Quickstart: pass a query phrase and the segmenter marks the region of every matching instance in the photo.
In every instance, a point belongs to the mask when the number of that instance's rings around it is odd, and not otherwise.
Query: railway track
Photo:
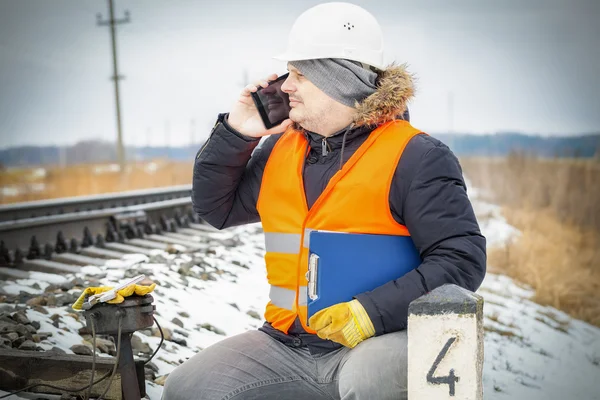
[[[163,188],[32,202],[0,206],[0,266],[2,274],[17,277],[22,270],[35,270],[49,272],[74,272],[83,265],[103,265],[107,259],[121,258],[128,253],[150,254],[153,249],[163,250],[188,251],[200,250],[204,245],[195,239],[200,232],[213,229],[205,225],[192,211],[190,185]]]
[[[39,271],[57,275],[83,273],[97,274],[83,267],[109,265],[110,260],[125,259],[115,265],[127,270],[129,262],[139,263],[140,257],[127,258],[126,254],[144,254],[153,260],[153,252],[159,249],[157,256],[162,258],[162,251],[191,254],[209,250],[215,245],[234,241],[201,221],[192,210],[190,185],[166,188],[51,200],[0,206],[0,280],[17,281],[31,279],[44,281],[43,275],[31,271]],[[85,352],[67,355],[41,351],[35,344],[51,335],[42,338],[29,320],[24,317],[15,316],[17,312],[0,314],[2,328],[20,336],[13,340],[0,335],[0,365],[19,380],[3,381],[0,390],[13,391],[31,390],[40,398],[57,398],[56,394],[70,393],[83,395],[88,389],[94,398],[112,386],[114,374],[118,371],[118,384],[107,398],[139,398],[145,395],[147,374],[155,380],[154,369],[144,366],[154,358],[164,339],[181,345],[183,338],[163,337],[163,332],[153,314],[152,296],[134,297],[121,304],[98,309],[93,314],[95,323],[90,326],[86,320],[87,335],[91,330],[93,347],[97,345],[95,335],[105,341],[113,337],[118,362],[101,358],[95,360]],[[162,339],[151,355],[135,360],[131,341],[132,333],[150,327],[154,319]],[[18,302],[32,308],[47,304],[48,299],[64,299],[64,289],[35,296],[22,292],[14,298],[0,290],[0,298],[9,296],[7,303]],[[47,307],[69,306],[74,301],[71,297],[68,302],[56,301]],[[81,389],[81,374],[95,383]],[[124,313],[124,322],[111,317],[114,313]],[[59,314],[55,314],[58,318],[50,319],[58,329]],[[30,299],[41,299],[36,305],[28,304]],[[10,395],[0,392],[0,398]],[[107,383],[102,381],[109,376]]]

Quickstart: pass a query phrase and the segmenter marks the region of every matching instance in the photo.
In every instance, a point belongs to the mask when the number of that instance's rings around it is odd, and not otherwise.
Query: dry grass
[[[561,222],[581,227],[591,228],[600,233],[600,159],[540,159],[519,154],[513,154],[505,158],[468,158],[461,160],[464,170],[475,186],[491,194],[494,200],[503,205],[519,208],[550,209]]]
[[[536,289],[535,301],[552,306],[600,327],[600,205],[600,163],[594,160],[558,160],[538,159],[521,155],[513,155],[507,158],[497,159],[468,158],[461,161],[466,174],[474,186],[485,190],[490,199],[504,205],[504,214],[510,224],[518,228],[522,233],[521,238],[489,251],[488,257],[491,271],[502,272]]]
[[[192,177],[192,163],[166,160],[157,160],[149,162],[130,163],[126,166],[125,173],[121,174],[114,164],[94,164],[69,166],[63,169],[55,166],[48,166],[35,168],[9,169],[0,172],[0,204],[84,195],[98,194],[185,184],[190,184]]]
[[[499,248],[490,249],[488,257],[491,271],[502,272],[536,288],[535,300],[540,303],[549,305],[562,310],[577,318],[587,321],[600,327],[600,253],[598,249],[600,245],[599,235],[595,232],[561,224],[556,217],[547,211],[518,210],[506,208],[505,214],[509,222],[521,230],[523,234],[519,241],[509,242]]]

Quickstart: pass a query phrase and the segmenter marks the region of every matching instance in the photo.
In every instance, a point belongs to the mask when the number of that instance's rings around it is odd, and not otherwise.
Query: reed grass
[[[501,205],[508,222],[523,233],[518,240],[510,240],[498,247],[488,250],[489,270],[504,273],[535,289],[535,301],[564,311],[577,318],[600,327],[600,164],[599,160],[566,159],[543,159],[516,153],[504,158],[463,158],[461,162],[465,174],[474,186],[487,196],[489,200]]]

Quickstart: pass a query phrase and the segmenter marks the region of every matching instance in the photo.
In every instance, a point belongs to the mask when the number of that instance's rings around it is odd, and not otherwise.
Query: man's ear
[[[375,80],[375,86],[378,87],[379,87],[380,81],[383,76],[384,72],[384,71],[371,66],[371,70],[377,74],[377,76]]]

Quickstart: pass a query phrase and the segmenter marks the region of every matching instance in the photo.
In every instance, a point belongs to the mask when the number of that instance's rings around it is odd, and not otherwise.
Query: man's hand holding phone
[[[256,93],[261,88],[267,88],[269,85],[269,81],[275,81],[277,78],[277,74],[272,74],[265,79],[246,86],[242,91],[239,98],[232,108],[229,114],[228,123],[233,129],[246,136],[258,138],[260,137],[284,132],[293,122],[288,118],[278,125],[267,130],[255,102],[252,97],[252,93]]]

